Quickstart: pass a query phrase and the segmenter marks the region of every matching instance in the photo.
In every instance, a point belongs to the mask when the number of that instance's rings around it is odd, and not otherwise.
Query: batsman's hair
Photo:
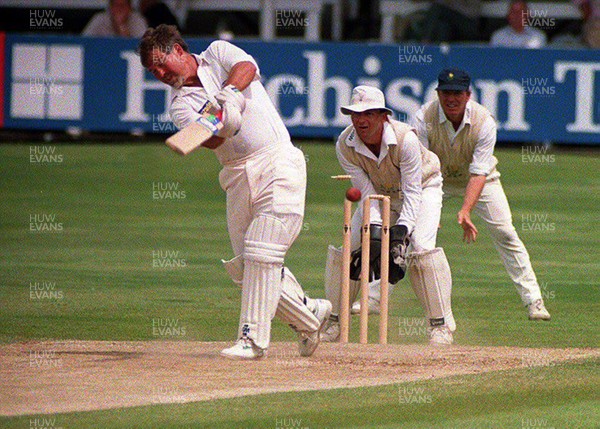
[[[142,65],[147,68],[153,63],[153,50],[157,49],[165,54],[169,54],[175,44],[180,45],[184,51],[189,53],[189,49],[187,44],[183,39],[176,26],[171,25],[162,24],[155,28],[148,28],[142,37],[139,44],[138,49]]]

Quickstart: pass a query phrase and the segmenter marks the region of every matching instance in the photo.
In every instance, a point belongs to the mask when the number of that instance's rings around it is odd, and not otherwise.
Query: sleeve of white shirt
[[[410,234],[414,228],[418,212],[421,204],[422,196],[422,165],[420,143],[414,132],[409,132],[405,136],[401,153],[400,166],[400,170],[402,181],[402,190],[404,197],[402,206],[399,217],[396,224],[401,224],[406,226]]]
[[[479,138],[475,148],[472,161],[469,167],[469,173],[476,175],[482,175],[486,176],[491,173],[493,166],[493,153],[496,141],[496,123],[492,117],[489,117],[482,126]]]
[[[429,144],[427,134],[427,127],[424,118],[424,113],[423,109],[419,109],[416,114],[411,121],[411,126],[416,129],[416,133],[419,141],[425,148],[429,148]]]
[[[170,116],[172,121],[177,128],[181,130],[199,119],[201,115],[193,110],[190,106],[182,102],[175,99],[171,105],[169,111]]]
[[[253,57],[240,48],[226,41],[218,40],[211,43],[207,49],[206,52],[209,61],[213,60],[216,61],[229,73],[236,63],[248,61],[255,65],[256,69],[254,80],[260,80],[260,72],[257,64]]]
[[[352,186],[360,190],[362,198],[369,195],[375,195],[377,193],[369,177],[362,168],[349,162],[343,155],[340,150],[340,146],[342,143],[338,140],[336,146],[336,154],[339,162],[342,168],[351,178]],[[371,202],[370,219],[371,223],[377,224],[381,224],[382,222],[381,214],[378,200],[372,200]]]

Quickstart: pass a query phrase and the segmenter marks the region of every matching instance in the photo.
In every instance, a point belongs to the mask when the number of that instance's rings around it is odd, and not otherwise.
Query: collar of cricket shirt
[[[391,145],[397,145],[396,135],[392,126],[387,120],[384,124],[380,153],[378,159],[368,148],[358,135],[354,129],[347,140],[347,146],[354,148],[356,152],[370,159],[377,161],[379,165],[388,153],[388,147]]]
[[[217,94],[221,89],[215,85],[212,79],[211,79],[203,68],[210,63],[204,58],[204,54],[200,55],[192,54],[198,63],[197,75],[202,85],[201,87],[189,86],[184,86],[180,88],[172,88],[171,101],[172,101],[178,96],[183,96],[201,91],[210,102],[214,104],[217,103],[216,99],[209,94]]]
[[[466,124],[471,125],[472,107],[472,102],[473,101],[469,100],[466,105],[465,109],[465,113],[462,121],[458,129],[459,130],[454,131],[455,135],[456,135],[463,129]],[[446,116],[442,108],[441,103],[438,103],[439,119],[439,123],[442,124],[445,122],[448,122],[452,128],[452,126]]]
[[[197,75],[202,85],[205,89],[208,94],[217,94],[221,89],[209,75],[206,69],[210,67],[210,62],[206,58],[205,52],[204,52],[199,55],[197,54],[192,54],[196,59],[198,63]]]

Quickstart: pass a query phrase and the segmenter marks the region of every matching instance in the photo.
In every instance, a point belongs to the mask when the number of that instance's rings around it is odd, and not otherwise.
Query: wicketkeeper
[[[221,352],[223,356],[235,359],[256,359],[265,355],[270,341],[271,321],[275,315],[298,332],[300,355],[310,357],[319,343],[321,329],[330,313],[331,305],[328,301],[308,299],[294,276],[284,264],[285,255],[301,230],[305,206],[306,168],[304,154],[292,145],[288,131],[260,81],[259,69],[254,59],[241,49],[225,41],[214,41],[201,55],[191,54],[175,26],[160,25],[155,29],[148,29],[140,43],[141,63],[160,80],[174,88],[169,112],[176,127],[183,128],[197,120],[209,101],[220,104],[223,111],[223,129],[203,146],[213,149],[223,168],[219,176],[220,185],[227,195],[227,225],[235,257],[224,264],[233,281],[242,286],[242,301],[237,343]]]
[[[352,93],[351,104],[341,108],[342,113],[351,116],[352,124],[341,133],[337,142],[336,149],[339,162],[346,173],[351,176],[352,185],[360,190],[364,200],[368,195],[381,194],[391,197],[390,257],[390,292],[393,285],[403,278],[406,270],[410,273],[411,284],[425,311],[429,324],[428,332],[430,344],[437,345],[451,344],[456,326],[451,307],[451,292],[452,284],[450,268],[442,248],[436,247],[436,240],[442,205],[442,180],[439,161],[436,155],[421,146],[412,126],[388,117],[393,112],[386,107],[383,93],[378,88],[367,86],[357,86]],[[360,288],[360,276],[369,274],[371,291],[379,291],[379,285],[382,218],[378,201],[372,201],[370,211],[371,220],[370,273],[361,273],[361,243],[362,203],[352,217],[352,243],[350,303],[356,298]],[[341,250],[330,245],[326,273],[326,295],[333,305],[332,315],[327,323],[322,337],[323,341],[338,341],[340,334],[339,320],[342,261]]]
[[[444,192],[450,196],[462,196],[463,204],[457,215],[458,224],[463,228],[463,239],[468,243],[476,240],[479,232],[471,219],[471,211],[475,212],[486,224],[498,253],[526,308],[530,320],[548,320],[552,317],[545,307],[538,282],[530,261],[530,257],[513,224],[511,210],[500,180],[500,174],[496,166],[498,161],[493,154],[496,141],[497,128],[495,120],[485,107],[470,99],[470,76],[463,70],[451,68],[441,71],[438,77],[437,99],[426,104],[417,112],[413,123],[421,143],[439,157],[444,181]],[[379,291],[370,290],[370,299],[379,302]]]

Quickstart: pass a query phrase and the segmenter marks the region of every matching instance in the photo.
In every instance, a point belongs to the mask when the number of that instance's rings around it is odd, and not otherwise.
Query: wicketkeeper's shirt
[[[390,196],[393,209],[400,214],[396,224],[406,225],[410,233],[413,230],[421,202],[422,188],[428,186],[440,186],[442,181],[437,157],[433,153],[422,147],[412,128],[406,124],[390,119],[384,126],[379,156],[375,156],[362,141],[351,125],[342,132],[336,144],[336,153],[341,166],[352,178],[352,185],[360,190],[363,196],[382,194]],[[378,201],[374,200],[371,203],[371,223],[381,223],[381,215]]]
[[[248,61],[254,64],[257,69],[255,79],[243,92],[246,98],[246,106],[242,116],[242,125],[240,131],[234,136],[229,138],[214,151],[221,164],[226,164],[238,161],[246,158],[268,146],[285,145],[292,146],[290,136],[280,116],[260,81],[260,72],[258,66],[253,58],[243,50],[225,41],[215,41],[203,52],[199,55],[194,55],[198,64],[197,74],[203,87],[183,87],[179,89],[173,89],[171,105],[169,111],[172,120],[177,127],[181,129],[200,118],[200,111],[207,101],[217,104],[215,97],[221,90],[233,66],[240,62]]]

